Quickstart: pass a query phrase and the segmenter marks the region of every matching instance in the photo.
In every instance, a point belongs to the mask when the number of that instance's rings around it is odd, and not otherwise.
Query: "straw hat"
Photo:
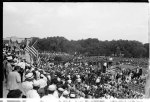
[[[39,81],[34,81],[33,84],[33,86],[40,86],[40,85]]]
[[[56,90],[56,86],[54,85],[50,85],[48,88],[49,91],[55,91]]]
[[[10,56],[6,58],[8,59],[6,60],[12,60],[13,59],[12,56]]]
[[[62,88],[58,88],[59,91],[63,92],[65,90]]]
[[[26,77],[24,78],[28,79],[32,79],[34,77],[32,72],[31,74],[30,72],[24,76]]]
[[[73,94],[70,94],[71,99],[72,98],[75,98],[75,94],[71,93]]]
[[[63,95],[69,95],[69,93],[66,89],[63,93]]]

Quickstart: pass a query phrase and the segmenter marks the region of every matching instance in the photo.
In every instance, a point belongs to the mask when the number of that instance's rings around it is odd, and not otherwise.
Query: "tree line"
[[[101,41],[95,38],[91,38],[79,40],[69,40],[63,37],[58,37],[59,36],[55,37],[51,37],[43,38],[41,39],[37,37],[33,37],[32,40],[29,45],[31,46],[36,40],[37,42],[35,45],[36,49],[41,52],[45,51],[48,52],[63,52],[73,54],[81,54],[87,56],[120,56],[127,57],[132,58],[130,57],[136,58],[140,58],[144,57],[148,58],[149,56],[149,43],[146,43],[144,44],[138,41],[132,40],[114,40],[110,41],[104,40],[106,41]]]

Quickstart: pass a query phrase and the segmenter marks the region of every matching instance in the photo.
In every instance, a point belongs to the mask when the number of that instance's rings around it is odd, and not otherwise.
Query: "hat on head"
[[[11,53],[8,53],[6,54],[11,55]]]
[[[71,84],[72,80],[68,80],[68,83]]]
[[[70,94],[70,98],[75,98],[75,94],[71,93],[73,94]]]
[[[55,91],[56,90],[56,86],[54,85],[50,85],[48,88],[49,91]]]
[[[112,61],[113,59],[114,58],[109,58],[109,61]]]
[[[8,59],[6,60],[12,60],[13,59],[12,56],[10,56],[6,58]]]
[[[33,86],[40,86],[40,85],[39,81],[34,81],[33,84]]]
[[[81,79],[79,78],[78,77],[77,82],[81,82]]]
[[[63,93],[63,95],[69,95],[69,93],[66,89]]]
[[[4,52],[3,50],[3,54],[6,54],[5,50]]]
[[[98,77],[96,80],[96,83],[99,83],[100,81],[100,79]]]
[[[58,77],[57,76],[57,81],[60,82],[62,80]]]
[[[69,75],[66,77],[70,78],[72,76]]]
[[[77,78],[80,78],[80,75],[77,75]]]
[[[25,78],[28,79],[32,79],[33,77],[33,73],[29,73],[25,75]]]
[[[50,81],[51,80],[51,76],[49,75],[47,75],[47,77]]]
[[[31,71],[34,71],[34,69],[35,68],[31,67]]]
[[[63,92],[65,90],[62,88],[58,88],[59,91]]]

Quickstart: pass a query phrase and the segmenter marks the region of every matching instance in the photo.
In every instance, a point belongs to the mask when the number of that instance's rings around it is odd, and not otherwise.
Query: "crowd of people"
[[[39,64],[32,64],[19,56],[19,54],[5,46],[3,49],[3,72],[4,78],[3,78],[6,84],[6,87],[8,91],[7,98],[30,98],[53,99],[70,99],[74,98],[91,99],[128,99],[135,98],[133,99],[143,98],[145,94],[141,92],[137,92],[137,90],[134,90],[128,85],[133,84],[140,84],[144,86],[145,84],[145,80],[142,76],[142,69],[138,68],[135,70],[114,68],[113,64],[108,62],[107,60],[106,60],[102,62],[100,67],[100,65],[92,65],[86,62],[74,61],[67,62],[63,63],[62,62],[58,63],[53,62],[48,58],[50,57],[42,58],[46,60],[41,60],[40,66]]]

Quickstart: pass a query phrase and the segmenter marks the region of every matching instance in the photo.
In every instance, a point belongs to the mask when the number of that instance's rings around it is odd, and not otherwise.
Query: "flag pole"
[[[30,45],[29,44],[29,40],[27,38],[26,40],[26,46]],[[32,57],[30,53],[29,52],[30,60],[30,67],[31,65],[31,57]]]
[[[37,40],[36,40],[32,46],[34,46],[37,42]]]
[[[32,46],[35,47],[33,46],[37,43],[38,39],[37,39]],[[39,54],[37,54],[37,59],[38,61]],[[37,61],[36,60],[36,62],[37,62]]]

